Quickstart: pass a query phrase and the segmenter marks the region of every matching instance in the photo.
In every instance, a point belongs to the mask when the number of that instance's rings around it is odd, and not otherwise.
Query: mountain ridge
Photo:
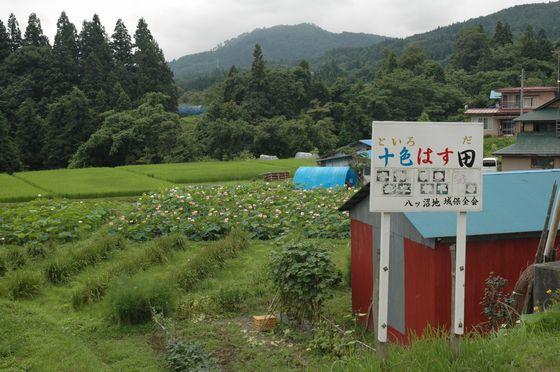
[[[207,73],[217,68],[228,69],[233,65],[243,68],[250,66],[253,48],[256,43],[261,44],[265,58],[272,62],[286,64],[293,64],[302,59],[315,59],[325,54],[329,50],[342,47],[371,45],[387,39],[389,37],[371,34],[347,32],[336,33],[325,30],[314,24],[306,23],[291,25],[278,25],[266,28],[257,28],[221,43],[210,51],[190,54],[168,62],[177,80],[187,75]]]

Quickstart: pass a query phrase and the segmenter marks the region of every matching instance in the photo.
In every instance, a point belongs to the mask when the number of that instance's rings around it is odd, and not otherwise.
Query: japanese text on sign
[[[373,127],[373,136],[371,173],[370,210],[375,212],[422,211],[482,211],[482,170],[483,148],[483,126],[479,123],[437,123],[415,122],[374,122]]]

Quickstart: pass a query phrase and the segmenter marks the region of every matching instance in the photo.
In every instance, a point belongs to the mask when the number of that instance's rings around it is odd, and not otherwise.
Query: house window
[[[502,120],[501,123],[501,131],[503,135],[513,135],[514,133],[514,124],[513,120]]]
[[[536,96],[532,96],[534,97],[524,97],[524,108],[531,108],[538,107],[538,97]]]
[[[518,95],[504,95],[502,99],[502,107],[505,108],[511,108],[509,109],[515,108],[519,108],[520,104],[520,96]]]
[[[491,118],[487,117],[478,117],[473,119],[474,122],[479,122],[483,123],[484,130],[487,130],[492,129],[492,122]]]
[[[531,158],[531,168],[542,169],[550,169],[554,168],[554,158],[548,157],[535,157]]]

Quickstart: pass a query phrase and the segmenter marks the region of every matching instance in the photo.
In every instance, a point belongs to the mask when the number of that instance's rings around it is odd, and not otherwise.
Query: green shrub
[[[84,305],[93,303],[98,301],[104,296],[106,292],[109,287],[110,279],[110,275],[100,275],[95,277],[87,279],[83,286],[72,293],[71,300],[72,305],[74,309],[79,309]]]
[[[237,288],[220,288],[215,297],[216,305],[222,312],[226,313],[230,313],[239,312],[244,301],[248,296],[248,291]]]
[[[314,332],[313,337],[309,344],[310,348],[324,355],[328,355],[338,358],[343,357],[351,353],[356,348],[356,342],[352,336],[353,331],[346,331],[343,333],[335,328],[327,322],[322,321],[318,323],[314,328]]]
[[[341,275],[332,261],[329,254],[325,248],[317,246],[314,242],[295,240],[286,243],[273,252],[271,263],[271,275],[273,283],[279,294],[281,306],[288,316],[299,322],[308,321],[316,321],[320,316],[323,302],[332,295],[331,289],[340,283]]]
[[[6,288],[8,296],[13,299],[18,299],[31,298],[38,294],[42,286],[43,282],[40,273],[29,271],[15,271],[6,278]]]
[[[217,361],[199,344],[189,343],[179,339],[173,339],[166,342],[165,358],[168,368],[172,371],[180,372],[187,371],[212,371],[219,370]]]
[[[4,273],[10,271],[16,270],[24,266],[27,262],[27,256],[25,251],[23,247],[17,246],[6,246],[1,248],[0,261],[0,270]]]
[[[174,251],[179,251],[184,250],[188,247],[189,243],[187,239],[183,234],[177,233],[172,234],[168,235],[157,238],[155,241],[156,246],[162,248],[165,252]]]
[[[46,248],[44,244],[37,242],[31,242],[26,245],[27,255],[32,258],[35,259],[42,259],[46,258],[50,250]]]
[[[163,280],[158,280],[151,277],[143,276],[124,280],[120,280],[110,287],[107,293],[107,300],[110,307],[112,318],[120,323],[137,324],[146,322],[151,319],[153,310],[164,315],[170,314],[174,308],[177,297],[177,293],[175,287]]]

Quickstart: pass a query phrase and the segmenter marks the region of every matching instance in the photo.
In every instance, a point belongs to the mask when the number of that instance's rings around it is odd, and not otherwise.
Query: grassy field
[[[91,198],[125,196],[136,196],[148,191],[154,191],[177,184],[225,183],[260,179],[263,173],[278,171],[288,171],[293,175],[298,166],[312,166],[316,164],[314,159],[283,159],[272,161],[249,160],[245,161],[218,162],[202,162],[130,166],[111,168],[64,169],[40,171],[22,172],[12,175],[0,174],[0,202],[10,202],[27,201],[36,198],[37,194],[71,198]]]
[[[173,327],[175,336],[191,345],[197,345],[213,357],[221,369],[231,371],[254,370],[378,371],[383,370],[453,371],[466,370],[554,370],[560,364],[560,355],[557,348],[560,341],[560,311],[555,313],[556,320],[547,330],[522,324],[513,329],[484,337],[472,336],[464,339],[461,357],[453,360],[444,334],[433,333],[416,341],[409,347],[390,346],[386,363],[381,363],[369,349],[351,346],[342,354],[329,352],[326,346],[318,348],[312,332],[293,330],[283,323],[273,332],[263,333],[252,330],[251,315],[266,313],[274,295],[267,276],[268,259],[275,242],[252,241],[248,247],[222,265],[209,271],[186,290],[180,289],[174,312],[166,319]],[[0,300],[0,370],[72,371],[77,370],[134,370],[165,371],[164,334],[155,324],[129,325],[112,320],[109,297],[104,292],[96,292],[93,300],[78,307],[72,305],[76,293],[93,293],[91,283],[109,277],[105,290],[108,294],[125,280],[143,278],[151,282],[171,282],[172,274],[194,261],[214,244],[210,242],[191,243],[152,255],[153,242],[139,243],[127,242],[126,246],[111,251],[95,262],[88,261],[58,285],[42,279],[34,298],[14,300],[6,296],[6,287],[12,279],[10,274],[0,279],[3,296]],[[335,292],[334,297],[326,302],[325,316],[347,332],[339,334],[333,327],[333,338],[324,344],[339,340],[357,340],[373,345],[371,335],[362,333],[353,323],[350,290],[344,283]],[[19,270],[41,272],[53,261],[62,262],[79,258],[99,237],[93,237],[80,243],[58,246],[45,258],[36,258],[22,265]],[[314,243],[327,247],[338,268],[343,271],[347,270],[348,240],[318,240]]]
[[[61,197],[74,198],[84,198],[139,195],[144,192],[173,186],[166,181],[132,173],[123,169],[115,168],[85,168],[83,169],[64,169],[40,171],[15,173],[15,177],[37,187],[47,191],[51,194]]]
[[[38,197],[38,195],[46,196],[49,194],[44,190],[35,187],[25,182],[7,174],[0,174],[0,202],[4,202],[8,201],[12,202],[25,201],[31,200]]]
[[[271,161],[254,160],[223,162],[218,161],[187,163],[150,165],[128,166],[123,168],[135,172],[171,182],[184,184],[189,183],[201,183],[257,179],[264,173],[278,171],[288,171],[293,175],[296,169],[301,166],[312,166],[316,165],[315,159],[283,159]]]

